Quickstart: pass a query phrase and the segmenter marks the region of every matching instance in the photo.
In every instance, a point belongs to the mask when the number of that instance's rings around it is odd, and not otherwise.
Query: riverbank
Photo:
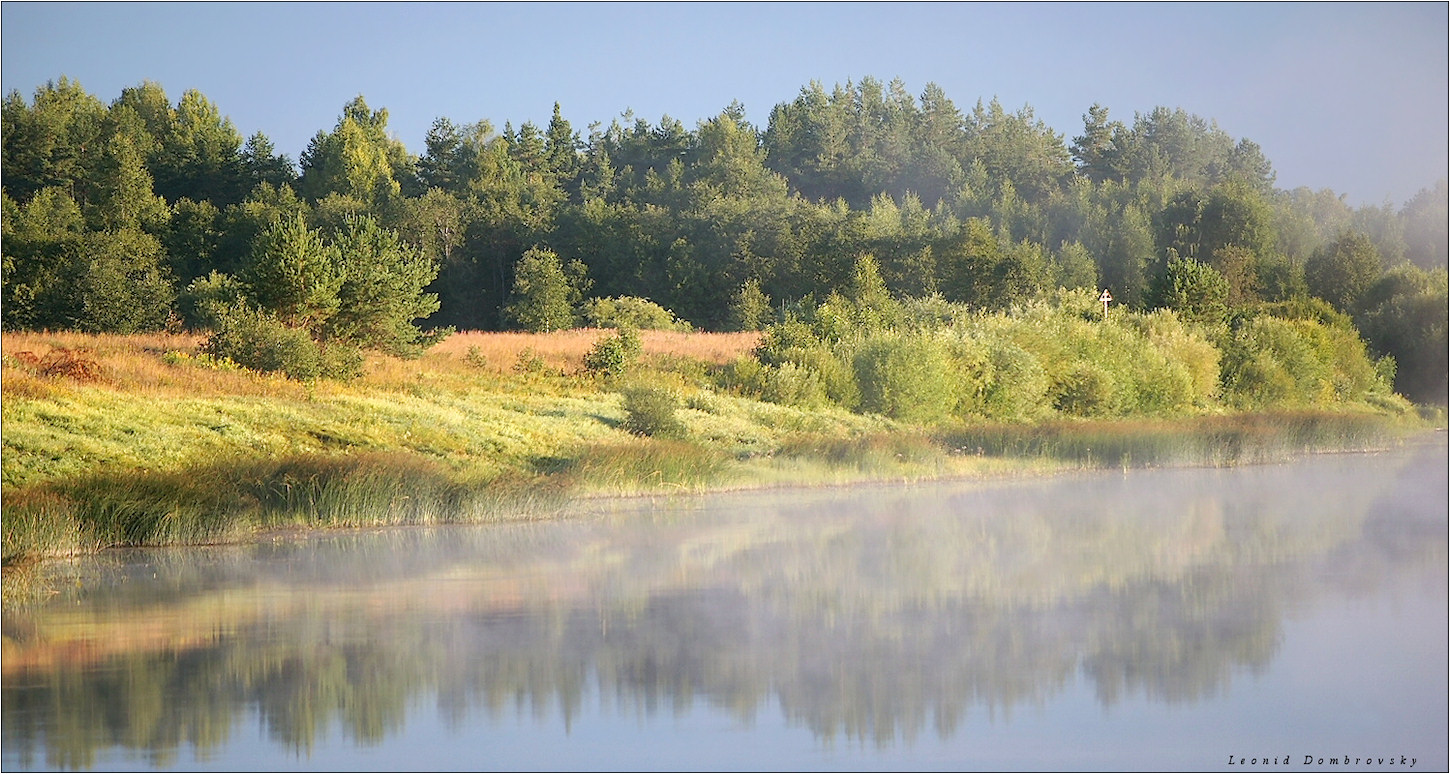
[[[672,437],[644,437],[628,432],[621,382],[589,375],[576,362],[599,333],[514,338],[504,350],[497,336],[461,334],[417,361],[371,358],[366,376],[352,383],[302,382],[243,370],[196,355],[196,339],[183,336],[86,337],[76,334],[5,334],[3,380],[3,561],[8,566],[124,545],[195,544],[244,540],[265,530],[544,519],[573,498],[781,486],[1035,474],[1085,468],[1258,463],[1318,451],[1382,448],[1431,425],[1413,412],[1370,406],[1251,415],[1222,413],[1147,419],[1041,421],[1029,424],[953,423],[922,427],[833,407],[803,409],[762,402],[715,388],[708,373],[751,349],[753,336],[644,334],[643,379],[680,397]]]

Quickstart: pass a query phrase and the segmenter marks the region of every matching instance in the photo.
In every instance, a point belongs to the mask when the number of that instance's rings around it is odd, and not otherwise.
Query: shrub
[[[245,368],[267,372],[281,372],[292,378],[301,380],[314,379],[324,374],[323,356],[319,347],[303,329],[289,327],[270,315],[239,305],[219,314],[216,330],[202,347],[202,352],[217,358],[228,359]]]
[[[642,346],[637,332],[631,328],[620,328],[612,335],[600,339],[583,358],[586,370],[593,374],[608,377],[618,377],[627,372],[635,363],[642,351]]]
[[[761,389],[761,398],[772,403],[808,408],[820,406],[827,402],[826,390],[820,375],[810,369],[791,362],[786,362],[778,365],[766,367],[763,372],[764,382]]]
[[[988,351],[992,368],[992,377],[984,392],[983,407],[988,418],[1009,420],[1028,419],[1040,414],[1046,406],[1046,396],[1051,382],[1039,359],[1029,351],[1007,339],[994,337],[988,341]]]
[[[1156,305],[1175,309],[1183,319],[1212,326],[1221,323],[1226,315],[1229,295],[1229,284],[1224,275],[1212,267],[1190,258],[1179,258],[1175,256],[1169,260],[1150,291]]]
[[[688,331],[692,328],[689,323],[678,319],[668,310],[647,299],[628,296],[614,298],[597,298],[586,301],[584,305],[584,318],[591,327],[604,328],[650,330]]]
[[[565,268],[557,254],[549,250],[535,247],[525,252],[515,267],[513,283],[509,302],[503,310],[504,316],[525,331],[546,332],[572,328],[575,323],[575,308],[584,287],[583,268],[577,261]]]
[[[177,303],[184,325],[190,330],[214,330],[218,327],[219,319],[226,311],[242,302],[246,288],[240,281],[229,275],[214,271],[206,276],[194,279],[178,297]]]
[[[932,422],[945,418],[955,406],[953,381],[945,348],[937,339],[921,337],[906,337],[891,335],[868,340],[858,349],[854,359],[856,381],[860,394],[860,409],[908,422]]]
[[[792,318],[766,327],[763,335],[753,354],[762,364],[773,365],[786,361],[788,351],[817,346],[821,344],[809,325],[797,319]]]
[[[526,347],[518,352],[512,370],[518,374],[542,374],[548,369],[543,359],[533,347]]]
[[[1322,328],[1319,323],[1309,320],[1290,321],[1271,317],[1256,317],[1242,323],[1229,339],[1223,379],[1228,400],[1239,408],[1309,405],[1329,400],[1334,394],[1331,370],[1320,358],[1313,345],[1302,333],[1312,328]]]
[[[626,415],[622,428],[631,433],[643,436],[678,436],[683,434],[683,427],[675,416],[679,405],[679,398],[668,389],[646,385],[631,385],[622,390],[623,404]]]
[[[1054,385],[1054,407],[1060,411],[1075,416],[1102,416],[1114,414],[1117,410],[1114,379],[1102,366],[1089,362],[1079,362]]]

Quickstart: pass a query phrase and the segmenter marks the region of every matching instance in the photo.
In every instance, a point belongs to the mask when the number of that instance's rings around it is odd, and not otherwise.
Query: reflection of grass
[[[1381,443],[1395,432],[1393,420],[1378,416],[1339,414],[1207,417],[1174,421],[1069,422],[920,429],[834,407],[807,410],[755,401],[712,389],[708,371],[753,346],[756,336],[643,332],[647,381],[680,395],[672,440],[632,437],[616,387],[573,371],[600,331],[544,335],[460,334],[416,361],[371,356],[366,375],[351,383],[300,383],[196,358],[197,337],[158,335],[4,334],[3,558],[6,564],[111,545],[214,542],[280,526],[359,525],[526,518],[570,493],[630,493],[781,484],[828,484],[1098,466],[1255,462],[1319,448],[1358,447]],[[86,361],[84,372],[47,373],[37,365],[62,348]],[[511,368],[526,347],[545,360],[545,371],[516,373]]]

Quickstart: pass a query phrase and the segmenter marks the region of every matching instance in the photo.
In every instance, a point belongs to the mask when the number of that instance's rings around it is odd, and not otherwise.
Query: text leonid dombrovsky
[[[1228,766],[1288,766],[1296,763],[1303,766],[1403,766],[1410,769],[1416,765],[1417,758],[1402,755],[1380,756],[1324,756],[1312,755],[1292,756],[1288,755],[1276,756],[1242,756],[1230,754],[1228,762]]]

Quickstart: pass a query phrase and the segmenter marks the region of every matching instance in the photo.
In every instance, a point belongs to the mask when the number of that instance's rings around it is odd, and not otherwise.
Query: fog
[[[1429,696],[1394,697],[1403,712],[1436,701],[1380,741],[1444,758],[1444,688],[1446,459],[1443,437],[1414,453],[1320,456],[1294,465],[1096,474],[1014,482],[754,493],[698,498],[604,501],[577,507],[562,521],[493,527],[414,528],[285,537],[250,546],[117,552],[55,568],[58,596],[43,606],[6,611],[4,754],[7,767],[102,765],[110,744],[181,766],[194,749],[234,766],[270,760],[239,740],[238,722],[256,712],[267,745],[326,767],[336,750],[408,750],[426,732],[461,741],[523,725],[545,735],[634,717],[668,761],[690,752],[670,746],[667,724],[703,711],[745,728],[805,729],[817,746],[856,745],[871,755],[903,755],[954,743],[1084,699],[1101,708],[1181,707],[1208,714],[1264,699],[1261,686],[1283,669],[1380,670],[1376,665],[1310,664],[1295,627],[1331,627],[1351,650],[1367,635],[1356,620],[1381,597],[1395,598],[1397,637],[1433,658],[1408,658],[1422,673],[1393,676],[1383,691],[1430,686]],[[1355,716],[1318,719],[1311,700],[1302,723],[1285,718],[1279,735],[1303,742]],[[1128,769],[1142,730],[1116,725]],[[1334,687],[1299,687],[1310,699]]]

